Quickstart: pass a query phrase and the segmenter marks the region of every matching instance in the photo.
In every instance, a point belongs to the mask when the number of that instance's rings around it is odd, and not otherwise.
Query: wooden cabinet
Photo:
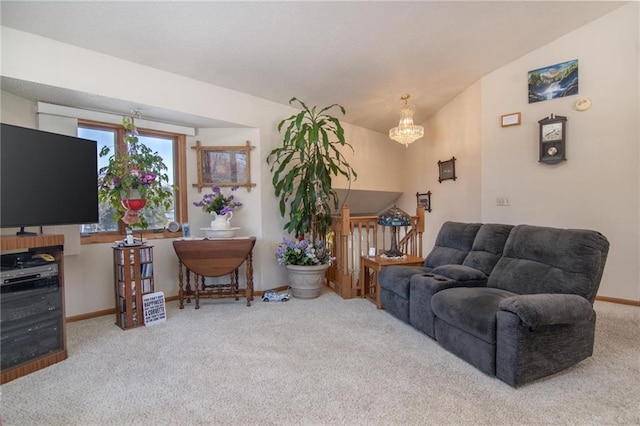
[[[143,306],[142,300],[143,294],[154,293],[153,262],[153,247],[146,245],[113,248],[114,264],[114,276],[116,311],[116,325],[125,330],[144,325]]]
[[[67,359],[66,331],[65,322],[63,248],[64,242],[64,235],[36,235],[32,236],[4,236],[0,239],[3,262],[3,272],[2,292],[0,297],[2,318],[2,366],[0,383],[5,383],[56,363]],[[53,261],[37,260],[33,256],[42,253],[53,256]],[[13,259],[16,262],[5,266],[5,260],[10,263]]]

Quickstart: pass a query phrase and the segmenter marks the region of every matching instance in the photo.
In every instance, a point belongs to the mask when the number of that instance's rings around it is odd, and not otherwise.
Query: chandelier
[[[407,102],[410,96],[409,94],[403,94],[400,98],[404,101],[404,105],[400,109],[400,120],[398,126],[389,130],[389,137],[399,143],[404,144],[406,148],[411,143],[424,136],[424,127],[422,126],[414,125],[413,120],[413,116],[415,111],[415,107]]]

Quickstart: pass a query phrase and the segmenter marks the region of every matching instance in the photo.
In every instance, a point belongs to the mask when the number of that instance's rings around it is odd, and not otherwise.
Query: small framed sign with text
[[[519,112],[515,112],[517,113],[513,113],[502,115],[501,118],[501,127],[507,127],[511,126],[520,125],[521,123],[521,113]]]
[[[166,314],[164,292],[156,292],[142,295],[143,304],[144,320],[145,326],[161,323],[166,321]]]

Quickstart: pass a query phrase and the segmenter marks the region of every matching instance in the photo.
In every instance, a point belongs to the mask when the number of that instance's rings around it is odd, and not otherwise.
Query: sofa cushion
[[[444,222],[436,238],[435,246],[426,258],[423,266],[433,268],[443,265],[450,264],[462,264],[469,252],[472,248],[475,237],[481,225],[477,223]]]
[[[601,278],[608,252],[609,243],[603,235],[595,231],[571,229],[562,229],[524,225],[519,225],[513,228],[505,246],[503,255],[496,265],[488,280],[488,286],[514,292],[520,294],[558,293],[578,294],[593,303]]]
[[[411,266],[393,265],[384,268],[379,272],[378,281],[381,288],[391,292],[404,299],[409,299],[409,285],[410,279],[413,275],[427,273],[432,269],[427,267]]]
[[[445,265],[436,268],[429,273],[421,274],[416,274],[411,277],[409,289],[410,298],[409,301],[409,323],[419,330],[431,337],[436,338],[435,333],[435,317],[433,313],[431,300],[434,294],[445,289],[456,287],[486,287],[487,277],[482,272],[460,265]],[[440,270],[443,275],[436,275],[434,271]]]
[[[478,231],[474,240],[473,245],[471,250],[464,260],[463,265],[476,269],[489,276],[502,255],[507,240],[514,225],[494,224],[483,224]]]
[[[499,309],[499,305],[502,300],[514,295],[514,293],[500,289],[483,287],[467,288],[462,287],[446,289],[438,292],[432,297],[431,303],[433,312],[437,318],[478,338],[493,345],[496,341],[496,313]]]

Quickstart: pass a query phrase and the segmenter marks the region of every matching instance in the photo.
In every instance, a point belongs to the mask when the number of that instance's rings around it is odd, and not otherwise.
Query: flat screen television
[[[24,233],[24,227],[50,225],[83,224],[95,223],[99,221],[97,179],[97,142],[90,140],[11,125],[2,123],[0,130],[0,228],[19,227]]]

